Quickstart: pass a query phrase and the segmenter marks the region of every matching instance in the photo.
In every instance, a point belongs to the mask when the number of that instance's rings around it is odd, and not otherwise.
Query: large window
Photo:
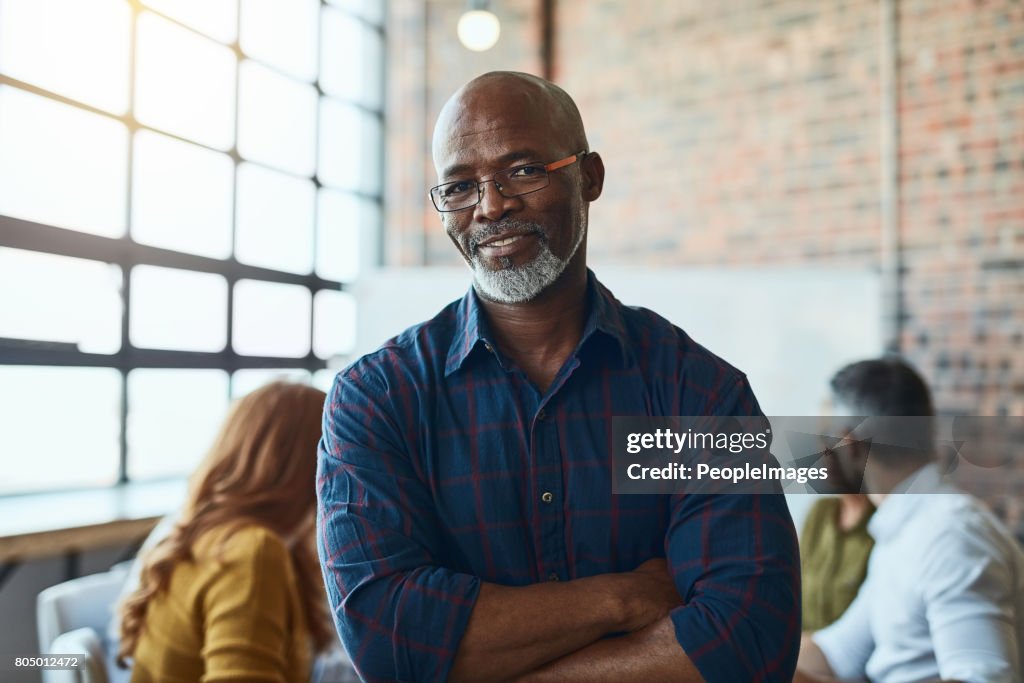
[[[232,399],[280,375],[325,386],[333,375],[327,366],[349,354],[355,341],[355,303],[345,289],[377,255],[381,218],[384,29],[383,0],[0,0],[0,473],[0,494],[95,486],[188,473],[202,456]]]

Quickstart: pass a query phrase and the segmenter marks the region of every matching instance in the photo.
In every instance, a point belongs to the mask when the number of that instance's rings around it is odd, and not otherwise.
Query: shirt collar
[[[612,339],[617,343],[620,358],[625,366],[631,364],[634,359],[622,311],[623,305],[597,279],[593,272],[588,268],[587,277],[588,315],[579,346],[580,349],[598,330]],[[456,331],[448,351],[444,376],[449,376],[460,368],[478,345],[493,345],[493,337],[475,289],[472,285],[456,307]]]
[[[444,376],[448,376],[460,368],[465,360],[480,342],[490,344],[491,335],[477,295],[472,285],[460,301],[456,309],[455,325],[456,330],[448,352]]]
[[[882,502],[868,523],[868,531],[877,542],[882,543],[895,537],[928,495],[950,492],[948,486],[944,484],[937,464],[931,463],[919,469],[898,484]]]

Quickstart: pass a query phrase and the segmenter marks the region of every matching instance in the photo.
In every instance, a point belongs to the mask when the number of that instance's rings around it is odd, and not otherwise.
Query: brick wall
[[[693,264],[805,264],[878,267],[880,259],[881,17],[877,0],[726,0],[556,0],[554,77],[579,103],[593,148],[601,152],[609,169],[605,193],[592,213],[589,251],[592,262],[686,266]],[[899,227],[903,273],[902,349],[929,379],[941,412],[1024,415],[1024,3],[1013,1],[900,0],[898,25]],[[388,205],[392,264],[454,264],[454,253],[421,191],[434,178],[429,159],[429,132],[440,105],[458,84],[493,67],[542,73],[538,0],[494,0],[505,30],[497,47],[480,57],[463,49],[454,37],[455,21],[466,4],[458,0],[392,0],[393,12],[418,11],[425,15],[424,64],[396,81],[415,84],[422,107],[413,111],[392,82],[391,117],[418,131],[401,136],[389,159],[392,176],[412,167],[423,169],[420,194],[395,199]],[[1017,516],[1024,472],[991,499]],[[404,39],[392,32],[391,44]]]
[[[1019,2],[925,2],[918,0],[901,2],[901,187],[903,195],[901,233],[905,243],[907,319],[903,334],[904,349],[927,373],[943,406],[951,411],[1024,415],[1024,203],[1024,6]]]
[[[449,265],[461,263],[443,231],[426,192],[437,181],[431,160],[430,143],[434,123],[443,104],[458,87],[475,76],[496,69],[541,73],[539,2],[535,0],[500,0],[501,37],[495,48],[482,53],[475,53],[463,48],[456,36],[457,21],[468,5],[464,0],[389,0],[388,134],[387,169],[388,178],[385,259],[390,265]]]

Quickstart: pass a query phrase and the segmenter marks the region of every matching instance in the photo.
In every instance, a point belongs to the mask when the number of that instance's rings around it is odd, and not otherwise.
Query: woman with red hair
[[[192,478],[188,499],[170,535],[145,556],[139,586],[120,606],[121,632],[119,663],[131,657],[133,683],[224,680],[309,681],[312,657],[335,640],[326,609],[326,597],[314,546],[316,448],[325,393],[305,385],[274,382],[243,397],[234,405],[210,452]]]

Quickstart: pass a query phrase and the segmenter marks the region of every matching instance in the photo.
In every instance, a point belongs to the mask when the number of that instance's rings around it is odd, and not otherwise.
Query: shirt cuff
[[[849,644],[843,642],[841,633],[833,625],[812,633],[811,639],[816,644],[825,657],[836,679],[862,678],[866,673],[850,651]]]

